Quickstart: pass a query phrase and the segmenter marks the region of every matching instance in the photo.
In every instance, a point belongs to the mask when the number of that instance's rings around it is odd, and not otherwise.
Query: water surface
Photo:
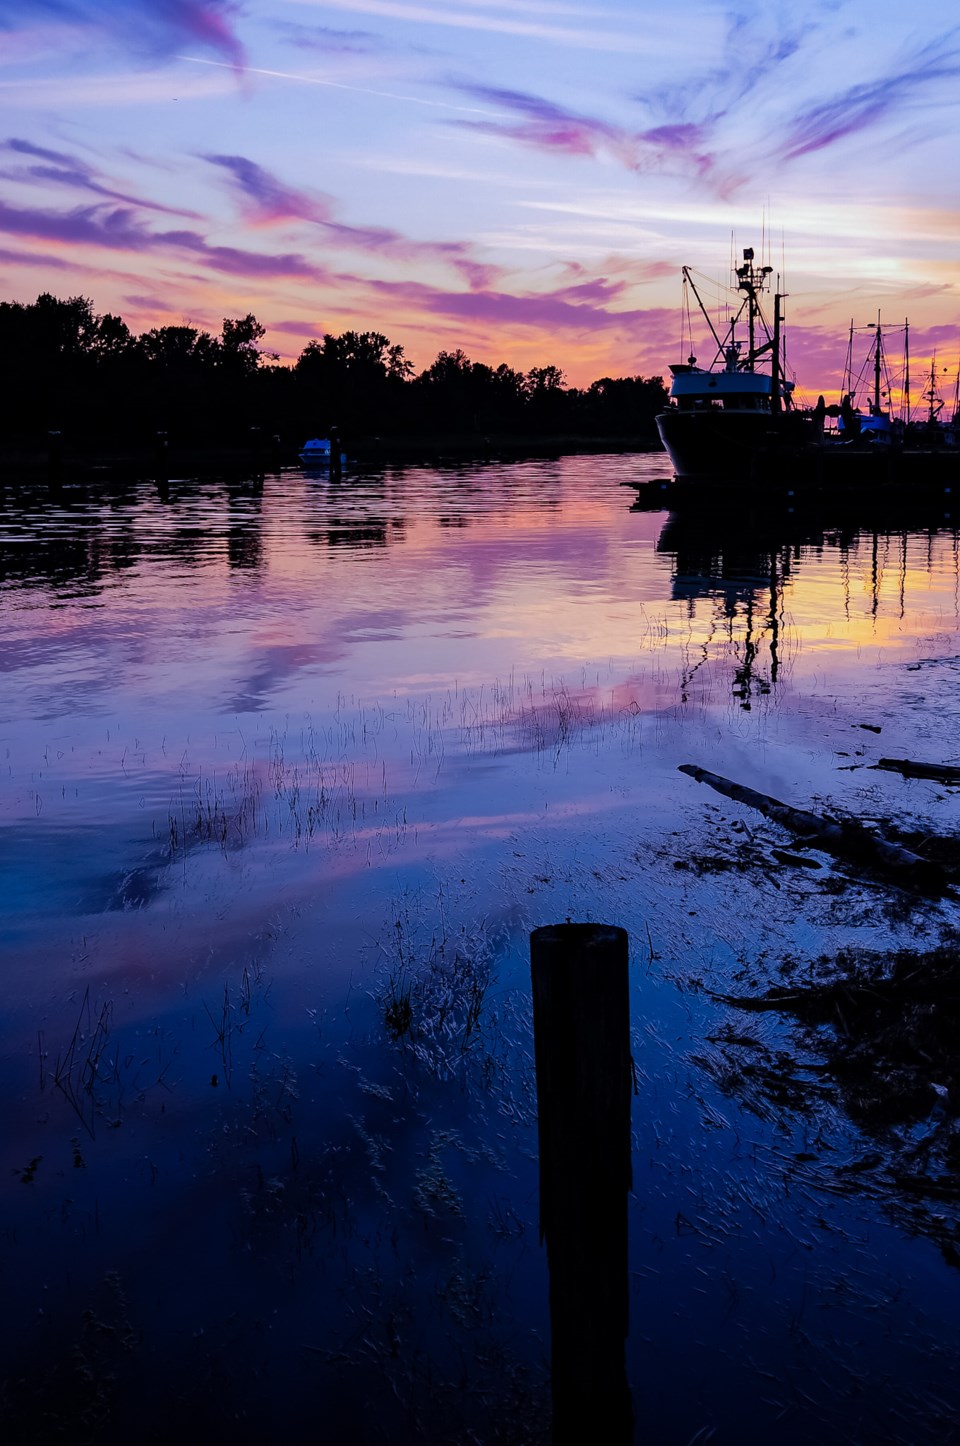
[[[536,1125],[527,949],[530,929],[569,918],[621,924],[631,936],[634,1134],[628,1370],[640,1427],[658,1443],[958,1440],[956,1202],[891,1189],[882,1138],[809,1068],[794,1093],[773,1086],[797,1064],[788,1021],[744,1016],[717,996],[761,991],[846,949],[932,948],[957,926],[955,907],[845,872],[784,865],[780,831],[676,771],[693,762],[794,804],[949,836],[959,827],[956,791],[870,768],[881,756],[958,760],[958,535],[944,512],[888,519],[635,511],[629,484],[662,474],[661,455],[584,457],[392,468],[331,482],[294,471],[247,481],[8,488],[0,521],[3,1027],[3,1242],[5,1410],[17,1440],[56,1439],[78,1421],[89,1440],[162,1439],[189,1425],[249,1439],[323,1419],[333,1440],[543,1441],[549,1401],[547,1275],[537,1231]]]

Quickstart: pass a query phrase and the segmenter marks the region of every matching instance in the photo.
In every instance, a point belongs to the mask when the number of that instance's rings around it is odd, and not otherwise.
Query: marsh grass
[[[115,1028],[113,1000],[93,1003],[88,986],[85,990],[73,1032],[65,1049],[57,1053],[50,1078],[81,1121],[87,1133],[95,1138],[98,1119],[105,1119],[110,1128],[120,1128],[127,1105],[133,1100],[142,1101],[149,1090],[157,1087],[170,1088],[168,1076],[181,1047],[159,1023],[147,1029],[147,1035],[156,1039],[156,1051],[144,1056],[140,1038],[124,1038]],[[41,1062],[40,1090],[45,1090],[47,1078],[42,1064],[48,1056],[42,1038],[38,1038]]]
[[[500,1017],[489,1001],[496,980],[491,943],[481,925],[469,933],[465,926],[453,937],[435,934],[422,952],[407,937],[403,918],[394,920],[392,949],[387,952],[376,996],[387,1037],[401,1047],[429,1073],[442,1081],[462,1074],[469,1060],[475,1059],[489,1070],[497,1052]]]
[[[108,1088],[116,1104],[114,1124],[119,1122],[120,1087],[120,1062],[119,1049],[115,1047],[111,1058],[108,1053],[113,1020],[113,1004],[107,1000],[97,1009],[91,1006],[89,986],[85,991],[72,1036],[63,1054],[57,1056],[53,1071],[54,1083],[77,1114],[88,1133],[94,1136],[96,1116],[102,1112]]]
[[[401,844],[409,831],[408,808],[419,787],[438,779],[449,758],[525,753],[539,766],[556,766],[566,751],[590,744],[600,748],[612,734],[628,749],[642,736],[642,711],[634,701],[621,706],[606,699],[598,678],[573,688],[562,679],[513,677],[474,689],[449,688],[442,695],[393,699],[393,706],[339,698],[334,714],[324,723],[306,720],[298,730],[287,726],[255,740],[231,766],[207,772],[182,765],[161,835],[168,862],[183,861],[195,848],[214,845],[226,856],[256,842],[283,841],[293,848],[362,846],[382,854]],[[126,903],[150,901],[138,876],[120,893]]]

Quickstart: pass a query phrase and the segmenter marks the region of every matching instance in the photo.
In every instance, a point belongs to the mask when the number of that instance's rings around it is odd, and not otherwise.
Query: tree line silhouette
[[[443,351],[418,375],[402,349],[380,333],[348,331],[310,342],[291,366],[260,346],[266,331],[253,314],[224,320],[218,336],[188,325],[162,326],[135,336],[119,315],[95,313],[91,300],[78,296],[64,300],[43,292],[34,303],[0,302],[0,348],[10,363],[5,388],[7,445],[41,445],[53,431],[78,444],[140,444],[162,432],[179,445],[243,447],[252,427],[295,443],[336,426],[344,438],[437,435],[642,436],[654,433],[653,417],[663,406],[667,395],[661,377],[602,377],[584,389],[566,386],[563,370],[551,364],[522,373],[505,364],[494,367],[470,360],[461,349]]]

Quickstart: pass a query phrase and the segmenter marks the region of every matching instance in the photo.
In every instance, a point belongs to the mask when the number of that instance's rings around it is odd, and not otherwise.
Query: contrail
[[[268,77],[288,79],[306,84],[322,86],[407,102],[423,106],[504,119],[506,113],[484,108],[472,107],[353,85],[316,77],[270,69],[244,66],[243,74],[257,74]],[[219,62],[204,58],[186,55],[176,55],[176,59],[196,64],[235,71],[235,66],[225,62]]]

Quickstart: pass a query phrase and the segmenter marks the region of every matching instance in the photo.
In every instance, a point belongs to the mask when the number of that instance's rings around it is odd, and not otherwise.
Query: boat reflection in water
[[[656,483],[651,494],[641,495],[634,508],[640,512],[663,503],[657,500],[665,495],[676,504],[657,540],[656,551],[673,559],[671,597],[688,603],[691,618],[699,601],[713,600],[716,629],[736,648],[732,692],[744,710],[776,685],[781,665],[785,591],[812,551],[834,550],[840,557],[845,617],[850,618],[851,554],[863,559],[865,546],[870,552],[866,571],[870,617],[878,616],[882,586],[892,567],[898,578],[900,617],[905,615],[909,549],[924,534],[930,540],[943,531],[960,538],[952,513],[939,502],[920,495],[911,499],[876,496],[871,500],[835,499],[833,504],[794,505],[740,507],[732,516],[729,508],[703,506],[703,498]],[[709,656],[708,642],[702,642],[700,655],[681,674],[681,699],[686,703],[694,676]]]

